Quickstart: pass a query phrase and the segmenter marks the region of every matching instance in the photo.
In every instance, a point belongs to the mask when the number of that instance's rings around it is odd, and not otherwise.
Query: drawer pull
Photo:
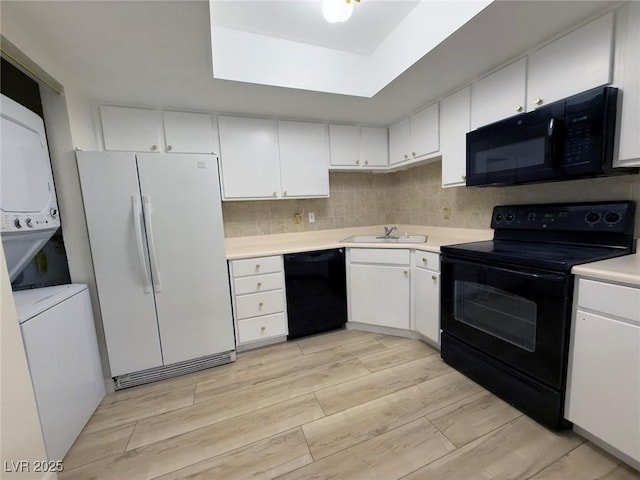
[[[260,310],[263,306],[264,305],[263,302],[260,302],[258,306],[258,307]]]
[[[438,278],[434,275],[431,277],[433,281],[436,281],[437,279]]]
[[[260,289],[262,285],[261,281],[260,283],[259,281],[256,286],[256,289]]]
[[[422,259],[423,263],[427,264],[428,262],[427,258],[423,257]]]
[[[256,264],[255,268],[257,271],[260,267],[260,264]]]
[[[261,332],[263,332],[263,334],[266,329],[266,327],[265,326],[261,326]]]
[[[409,274],[407,270],[406,270],[403,272],[405,277],[408,277]]]

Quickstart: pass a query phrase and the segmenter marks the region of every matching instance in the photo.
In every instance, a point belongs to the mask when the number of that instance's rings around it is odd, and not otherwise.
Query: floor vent
[[[154,382],[182,375],[233,362],[236,356],[235,351],[229,351],[173,364],[165,366],[156,367],[149,369],[114,377],[115,389],[119,390],[135,386]]]

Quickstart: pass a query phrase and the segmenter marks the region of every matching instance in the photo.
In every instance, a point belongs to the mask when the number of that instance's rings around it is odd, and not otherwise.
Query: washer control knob
[[[27,218],[25,222],[28,227],[33,228],[32,220],[31,218]]]
[[[58,215],[58,210],[55,208],[51,208],[50,211],[50,216],[54,218]]]
[[[14,223],[15,227],[19,229],[22,228],[22,223],[21,225],[20,219],[16,218],[14,221]]]

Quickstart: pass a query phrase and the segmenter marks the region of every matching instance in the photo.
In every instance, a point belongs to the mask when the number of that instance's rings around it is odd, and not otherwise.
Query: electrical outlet
[[[309,223],[314,223],[315,221],[315,216],[314,212],[310,212],[309,211],[308,216]]]
[[[299,213],[295,213],[294,216],[294,224],[300,224],[302,220],[302,215]]]
[[[445,220],[450,220],[451,218],[451,212],[450,208],[446,207],[444,207],[442,211],[444,221]]]

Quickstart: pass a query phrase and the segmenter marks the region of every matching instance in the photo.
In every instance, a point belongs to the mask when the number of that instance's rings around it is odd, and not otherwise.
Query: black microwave
[[[562,180],[622,173],[638,173],[637,168],[624,168],[612,169],[618,89],[613,87],[599,87],[531,111],[477,129],[466,135],[466,186],[508,185]]]

